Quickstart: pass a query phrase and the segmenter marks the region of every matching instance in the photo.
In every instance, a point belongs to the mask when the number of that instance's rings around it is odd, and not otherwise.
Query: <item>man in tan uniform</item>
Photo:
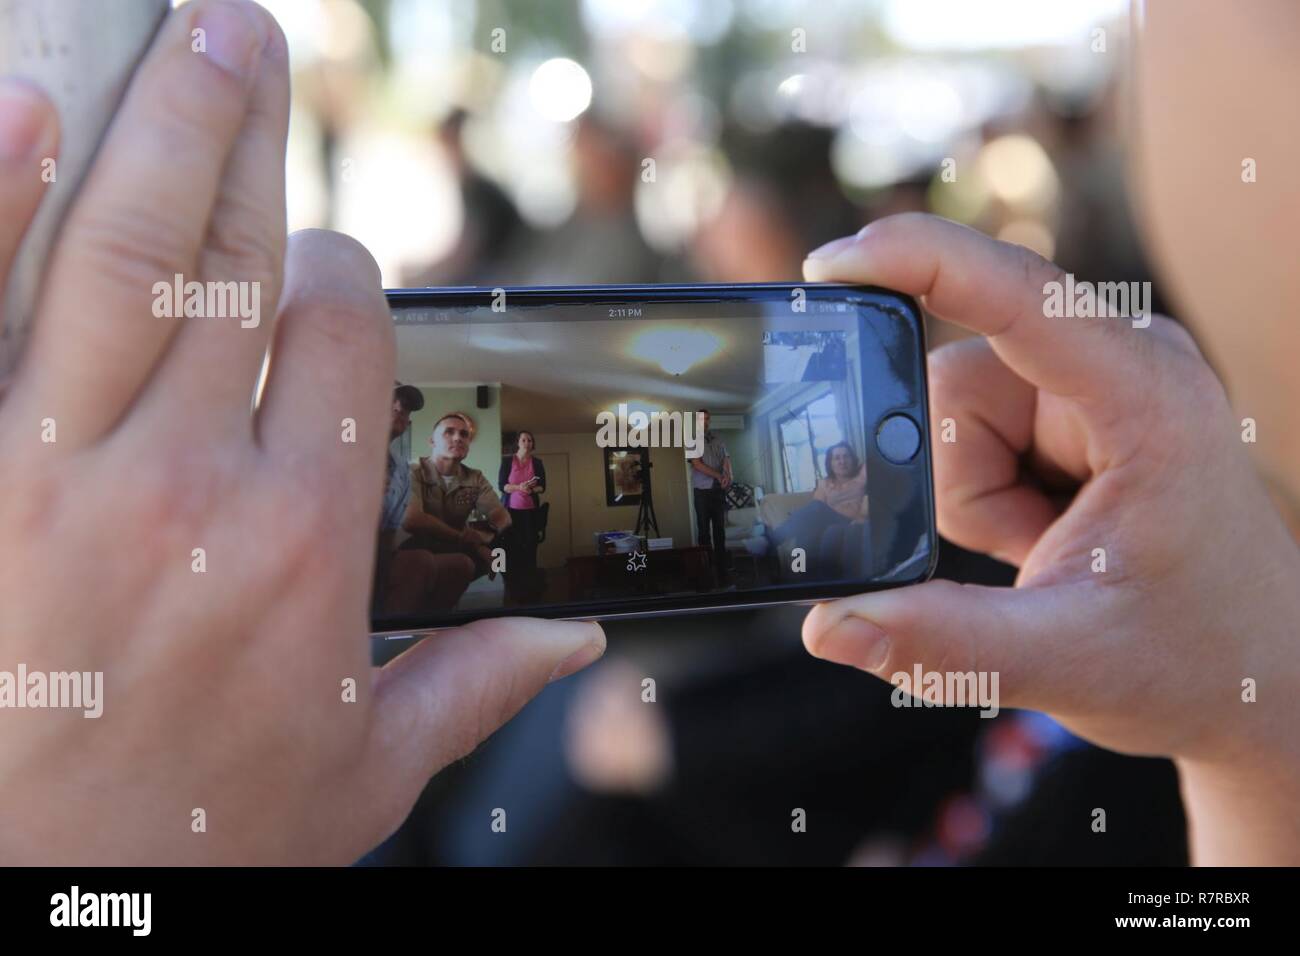
[[[410,467],[413,489],[403,526],[413,537],[404,547],[419,547],[438,553],[463,553],[475,560],[475,577],[491,572],[491,543],[512,524],[510,517],[492,485],[481,471],[463,465],[475,435],[474,422],[465,413],[451,412],[436,421],[430,440],[432,454]],[[477,520],[469,521],[473,513]]]

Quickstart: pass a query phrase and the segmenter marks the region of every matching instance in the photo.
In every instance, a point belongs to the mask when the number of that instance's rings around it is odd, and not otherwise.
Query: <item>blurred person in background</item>
[[[830,131],[805,123],[791,121],[764,135],[730,129],[723,132],[724,149],[733,168],[733,177],[716,213],[704,219],[690,239],[691,264],[703,282],[762,282],[785,281],[795,274],[807,250],[860,225],[855,212],[838,187],[830,162]]]
[[[513,259],[524,245],[535,240],[512,200],[501,186],[478,170],[467,156],[464,141],[464,128],[470,117],[467,111],[457,108],[437,126],[437,139],[455,176],[462,207],[461,229],[452,250],[438,262],[426,267],[412,270],[403,283],[411,286],[470,285],[495,286],[509,280]]]
[[[641,157],[632,139],[591,110],[577,120],[571,152],[573,177],[577,190],[577,203],[573,215],[559,228],[538,235],[531,248],[524,252],[519,267],[522,282],[535,285],[643,283],[659,281],[665,267],[664,259],[647,244],[636,221],[634,205],[635,188],[641,173]]]
[[[298,7],[311,22],[310,38],[311,56],[294,56],[292,90],[295,106],[309,112],[316,128],[313,172],[321,176],[325,205],[319,226],[336,226],[340,211],[337,206],[348,158],[344,145],[352,132],[369,120],[374,104],[374,81],[384,67],[373,20],[361,6],[348,0],[318,0]]]

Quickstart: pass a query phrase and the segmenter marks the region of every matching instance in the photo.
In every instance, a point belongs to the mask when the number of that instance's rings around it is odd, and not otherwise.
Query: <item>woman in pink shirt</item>
[[[778,544],[787,540],[807,552],[809,573],[817,577],[859,576],[868,565],[866,522],[868,507],[866,492],[867,469],[849,443],[841,442],[828,449],[825,458],[826,477],[818,480],[811,501],[791,514],[783,524],[771,533]]]
[[[535,438],[529,430],[519,430],[515,454],[502,460],[498,483],[512,520],[506,555],[506,582],[511,594],[521,601],[536,601],[539,596],[536,556],[539,536],[542,528],[540,495],[544,492],[546,479],[543,461],[534,455]]]
[[[849,521],[861,523],[867,517],[866,480],[866,464],[859,462],[856,454],[848,443],[841,442],[827,450],[825,464],[827,477],[818,481],[814,494],[814,500],[822,502]]]

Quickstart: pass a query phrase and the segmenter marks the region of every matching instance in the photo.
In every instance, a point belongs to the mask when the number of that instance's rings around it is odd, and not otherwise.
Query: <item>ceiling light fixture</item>
[[[676,376],[682,375],[694,365],[711,357],[721,349],[721,343],[716,335],[702,330],[694,329],[669,328],[646,331],[634,339],[631,348],[631,354],[639,358],[657,363],[669,374]]]

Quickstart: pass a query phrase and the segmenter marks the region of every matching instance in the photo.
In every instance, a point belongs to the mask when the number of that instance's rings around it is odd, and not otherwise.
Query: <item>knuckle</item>
[[[257,32],[259,36],[265,38],[267,51],[276,52],[284,48],[284,34],[278,22],[273,14],[259,3],[248,0],[234,0],[240,7],[244,14],[257,22]]]
[[[176,566],[179,559],[190,562],[195,548],[202,548],[209,553],[216,544],[209,533],[215,516],[220,515],[227,488],[225,475],[202,460],[196,450],[160,447],[144,460],[135,455],[130,466],[133,480],[114,497],[111,518],[101,519],[102,528],[113,535],[124,532],[131,534],[132,565],[140,569]]]
[[[173,275],[185,272],[191,238],[186,230],[174,220],[144,208],[122,208],[114,205],[82,216],[70,224],[69,241],[74,257],[83,263],[83,270],[103,277],[147,301],[154,284],[160,281],[170,281]]]
[[[123,497],[124,519],[132,525],[147,527],[152,526],[162,531],[191,532],[204,527],[211,516],[218,511],[225,484],[223,476],[207,462],[199,460],[197,455],[182,447],[170,450],[158,449],[147,464],[136,468],[133,490]]]
[[[299,333],[323,340],[328,348],[341,354],[355,354],[357,347],[370,343],[386,314],[374,302],[312,294],[298,299],[286,311],[286,317],[296,325]]]
[[[275,283],[280,273],[283,254],[281,243],[272,229],[268,229],[264,220],[264,212],[253,207],[246,199],[223,197],[214,216],[215,225],[207,238],[203,254],[203,273],[214,278],[261,282],[265,284]]]
[[[971,359],[971,352],[966,342],[953,342],[940,347],[929,354],[928,359],[929,386],[932,398],[937,404],[950,405],[963,396],[969,376],[967,374]],[[984,343],[982,339],[973,341],[979,344]]]
[[[1181,324],[1163,315],[1152,316],[1153,330],[1172,346],[1184,352],[1198,357],[1202,357],[1199,345],[1188,329]]]
[[[999,240],[1007,255],[1011,257],[1022,274],[1026,283],[1036,288],[1040,288],[1048,282],[1063,281],[1066,272],[1058,265],[1026,246]]]
[[[1158,317],[1159,323],[1151,328],[1156,334],[1143,336],[1146,346],[1146,365],[1161,386],[1156,392],[1175,405],[1201,418],[1208,418],[1226,413],[1231,406],[1226,390],[1218,375],[1202,354],[1194,338],[1185,328],[1163,317]]]
[[[949,417],[956,419],[987,403],[990,363],[1000,364],[1001,360],[994,355],[986,339],[976,338],[946,344],[930,354],[928,360],[928,386],[931,410],[935,423]]]
[[[933,225],[941,222],[941,218],[930,213],[913,210],[902,212],[879,219],[870,224],[869,232],[873,234],[884,231],[897,229],[903,231],[929,228]]]
[[[244,95],[239,82],[224,71],[205,63],[206,69],[194,69],[198,61],[207,61],[206,57],[187,52],[173,58],[163,67],[164,75],[149,89],[152,101],[149,105],[152,135],[157,138],[156,149],[179,166],[206,168],[218,161],[215,144],[233,134],[235,125],[244,108]],[[196,109],[198,101],[204,105]]]
[[[310,559],[315,570],[323,571],[330,562],[343,559],[344,555],[337,548],[321,548],[322,529],[339,526],[342,520],[350,521],[355,516],[340,514],[340,504],[332,494],[295,494],[286,487],[282,491],[269,493],[265,500],[268,507],[261,517],[262,524],[286,564],[297,566],[305,559]],[[332,461],[304,465],[304,473],[309,473],[327,482],[328,488],[336,485],[329,476]]]

